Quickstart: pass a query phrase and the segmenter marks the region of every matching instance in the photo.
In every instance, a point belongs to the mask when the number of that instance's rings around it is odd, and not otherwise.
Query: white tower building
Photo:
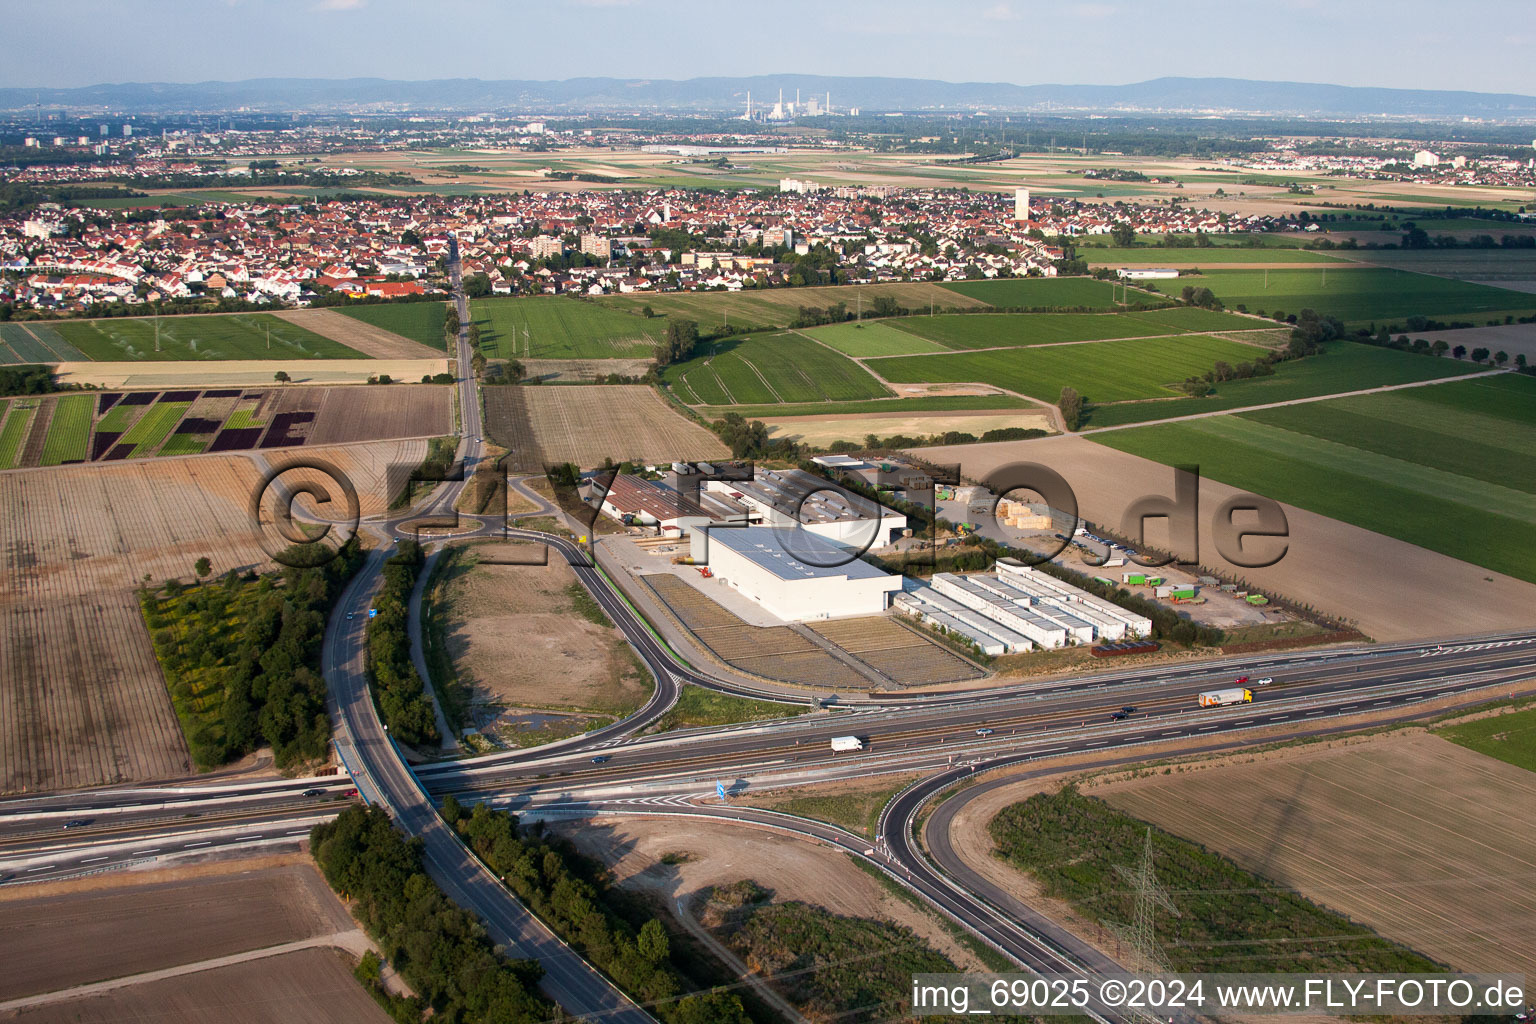
[[[1014,220],[1022,221],[1029,221],[1029,190],[1025,188],[1016,188],[1015,193],[1015,207]]]

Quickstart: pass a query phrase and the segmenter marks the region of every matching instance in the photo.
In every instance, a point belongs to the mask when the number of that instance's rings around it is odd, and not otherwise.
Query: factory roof
[[[720,518],[680,492],[634,475],[622,474],[615,477],[604,501],[622,513],[643,512],[663,521],[685,517]]]
[[[835,543],[821,536],[799,528],[757,526],[717,528],[709,530],[709,540],[738,554],[783,580],[792,581],[819,579],[863,579],[888,578],[889,574],[859,559],[855,550]]]

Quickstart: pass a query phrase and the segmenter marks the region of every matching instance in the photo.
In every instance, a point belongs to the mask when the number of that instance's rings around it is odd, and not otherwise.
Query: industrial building
[[[708,534],[708,564],[714,576],[738,590],[778,618],[788,621],[809,621],[839,617],[879,614],[887,608],[891,594],[901,591],[901,579],[857,558],[856,553],[819,535],[796,527],[724,527],[694,532],[695,539]]]
[[[893,603],[898,610],[970,640],[988,655],[1028,651],[1036,647],[1048,649],[1097,641],[1109,642],[1150,635],[1150,620],[1021,564],[998,563],[993,574],[936,574],[929,586],[919,586],[898,596]]]
[[[758,470],[750,481],[703,481],[703,493],[730,500],[745,508],[748,522],[775,527],[797,527],[839,543],[864,550],[886,546],[902,535],[907,527],[907,517],[824,479],[799,470]]]

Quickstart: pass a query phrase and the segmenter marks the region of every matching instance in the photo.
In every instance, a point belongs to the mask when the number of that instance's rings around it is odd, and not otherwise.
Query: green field
[[[481,349],[488,358],[541,358],[576,359],[629,358],[649,357],[666,330],[667,319],[660,317],[650,319],[617,311],[599,304],[561,296],[481,299],[471,303],[470,315],[480,329]]]
[[[29,401],[24,404],[19,400],[12,400],[7,403],[8,407],[5,411],[5,418],[0,428],[0,469],[14,468],[36,408],[36,401]]]
[[[135,445],[130,454],[131,459],[153,455],[191,406],[191,402],[167,402],[161,401],[152,406],[119,441],[119,444]]]
[[[1192,332],[1262,329],[1265,322],[1222,312],[1182,307],[1129,313],[1082,314],[1077,313],[975,314],[904,318],[887,321],[892,327],[939,343],[953,350],[1011,347],[1156,336]]]
[[[174,433],[168,438],[156,454],[160,456],[174,456],[202,454],[212,439],[208,436],[200,436],[192,434]]]
[[[444,325],[448,306],[442,302],[398,303],[365,304],[333,307],[334,311],[436,349],[446,350]]]
[[[60,321],[52,325],[60,336],[94,361],[244,360],[330,358],[364,358],[361,353],[269,314],[168,315],[160,318],[158,353],[155,349],[156,328],[152,318],[124,318]]]
[[[1213,394],[1200,398],[1178,398],[1160,401],[1101,406],[1090,408],[1087,423],[1088,427],[1107,427],[1321,396],[1371,388],[1453,377],[1477,371],[1479,367],[1444,358],[1435,358],[1348,342],[1328,343],[1321,355],[1277,363],[1274,375],[1220,383]]]
[[[1452,725],[1439,730],[1440,735],[1460,745],[1536,773],[1536,707]]]
[[[936,412],[1036,408],[1028,400],[1011,395],[931,396],[847,402],[757,405],[709,405],[697,407],[697,412],[709,419],[717,418],[728,412],[735,412],[746,418],[771,416],[776,417],[803,415],[844,415],[864,413],[900,414],[918,412]]]
[[[895,320],[876,320],[838,324],[807,330],[805,334],[848,355],[856,357],[886,356],[946,351],[946,347],[913,335],[895,326]]]
[[[795,333],[778,333],[722,339],[688,362],[665,368],[661,379],[687,404],[728,405],[831,401],[885,397],[890,392],[852,360]]]
[[[1175,337],[1106,341],[1090,344],[1037,347],[935,356],[910,356],[871,360],[869,367],[890,381],[904,383],[984,382],[1054,403],[1064,385],[1073,387],[1089,401],[1110,402],[1168,395],[1168,386],[1211,369],[1218,359],[1233,363],[1252,359],[1257,352],[1253,347],[1205,335],[1184,335]]]
[[[872,311],[876,297],[889,297],[902,306],[913,310],[986,309],[988,304],[928,282],[894,282],[881,284],[752,289],[735,292],[698,292],[642,293],[603,297],[596,301],[615,309],[639,314],[648,305],[656,315],[678,315],[693,319],[708,331],[728,322],[734,327],[755,329],[790,326],[802,307],[823,309],[841,304],[852,314]]]
[[[1102,248],[1081,246],[1077,254],[1091,265],[1153,265],[1175,267],[1199,267],[1209,264],[1256,263],[1328,263],[1339,262],[1335,257],[1319,251],[1277,247],[1176,247]]]
[[[1383,394],[1092,435],[1098,443],[1171,465],[1194,463],[1211,478],[1536,583],[1536,394],[1536,380],[1508,375]]]
[[[73,395],[58,398],[44,443],[39,465],[48,466],[59,465],[66,462],[83,461],[88,457],[95,398],[89,395]]]
[[[957,294],[980,300],[994,306],[1008,307],[1112,310],[1124,307],[1117,301],[1123,291],[1109,282],[1083,277],[1062,278],[1014,278],[990,281],[970,281],[947,284],[942,287]],[[1157,298],[1133,291],[1129,292],[1128,302],[1132,305],[1159,305]]]
[[[1400,323],[1411,315],[1467,319],[1482,323],[1488,318],[1516,311],[1536,312],[1536,295],[1394,269],[1354,266],[1333,266],[1326,268],[1268,270],[1213,270],[1198,277],[1148,282],[1168,295],[1178,295],[1185,285],[1207,286],[1229,307],[1243,306],[1249,311],[1296,313],[1307,307],[1350,323]]]
[[[57,363],[63,361],[83,361],[87,358],[78,350],[64,341],[49,323],[41,321],[0,323],[0,365]]]

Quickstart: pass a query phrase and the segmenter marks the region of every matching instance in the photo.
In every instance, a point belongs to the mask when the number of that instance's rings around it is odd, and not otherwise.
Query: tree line
[[[395,1020],[419,1022],[429,1010],[434,1024],[470,1024],[475,1021],[502,1024],[534,1024],[556,1018],[559,1011],[535,991],[543,970],[536,961],[501,959],[480,921],[472,913],[449,900],[423,869],[421,840],[407,838],[393,827],[385,810],[354,804],[332,821],[315,825],[310,838],[310,851],[333,890],[351,902],[353,912],[380,947],[384,955],[417,994],[415,999],[389,1000]],[[362,964],[376,975],[377,964]]]
[[[177,579],[167,580],[159,591],[140,590],[141,605],[158,660],[163,667],[196,765],[212,768],[268,744],[279,767],[325,758],[330,734],[325,685],[319,664],[327,617],[342,588],[363,561],[360,546],[354,537],[331,559],[319,564],[320,544],[300,545],[287,549],[281,560],[297,564],[263,576],[226,574],[221,583],[186,587]],[[206,558],[198,560],[197,574],[204,577],[212,570]]]
[[[625,991],[666,1024],[749,1024],[750,1019],[738,996],[720,991],[690,992],[691,983],[674,956],[665,926],[652,915],[637,926],[619,911],[619,898],[600,873],[567,845],[537,831],[520,828],[515,815],[480,804],[466,812],[452,795],[444,800],[442,815],[482,860],[501,877],[521,901]]]
[[[366,665],[375,701],[390,732],[401,742],[412,745],[436,745],[441,741],[431,702],[426,696],[424,683],[412,662],[409,628],[409,602],[424,561],[420,545],[413,541],[401,541],[395,554],[385,562],[381,589],[375,598],[367,627]]]

